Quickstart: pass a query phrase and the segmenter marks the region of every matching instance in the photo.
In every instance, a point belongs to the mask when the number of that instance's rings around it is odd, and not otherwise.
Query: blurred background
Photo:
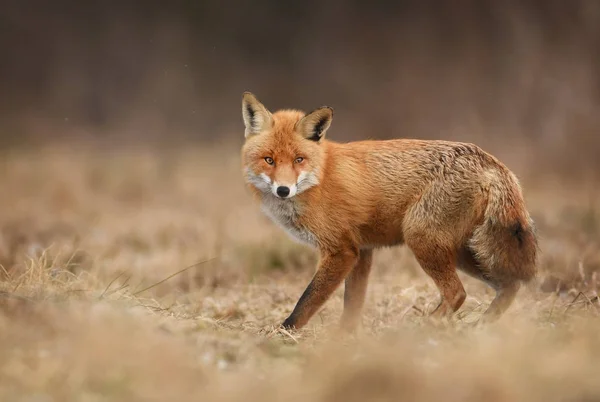
[[[0,387],[0,400],[78,401],[197,400],[315,400],[319,401],[410,400],[534,401],[599,400],[600,221],[600,0],[459,0],[369,1],[94,0],[0,0]],[[448,329],[430,328],[425,317],[437,304],[440,293],[405,246],[381,250],[375,254],[359,343],[373,349],[339,350],[330,355],[315,349],[337,325],[344,299],[341,286],[305,329],[293,334],[277,332],[315,272],[317,251],[293,242],[262,214],[244,186],[239,156],[243,138],[241,95],[250,90],[270,109],[332,106],[336,111],[328,137],[333,140],[420,138],[471,141],[494,154],[518,175],[540,238],[539,281],[521,291],[505,318],[505,329],[469,330],[494,297],[493,289],[460,273],[469,297]]]
[[[489,1],[485,0],[399,1],[306,0],[302,2],[206,0],[80,2],[76,1],[3,0],[0,16],[0,89],[0,134],[3,146],[52,142],[97,140],[116,145],[127,143],[202,143],[241,138],[240,96],[243,91],[252,90],[271,110],[286,107],[309,109],[325,104],[334,107],[336,114],[330,137],[338,140],[405,137],[471,139],[488,146],[515,144],[507,153],[548,162],[543,168],[578,171],[598,168],[600,113],[600,3],[596,1]]]

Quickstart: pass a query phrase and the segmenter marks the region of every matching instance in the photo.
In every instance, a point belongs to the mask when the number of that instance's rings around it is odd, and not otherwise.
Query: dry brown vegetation
[[[502,321],[487,327],[472,326],[492,298],[492,290],[466,277],[467,301],[451,324],[434,326],[423,316],[436,305],[438,295],[431,281],[421,272],[409,251],[402,247],[377,252],[361,331],[351,336],[336,332],[342,305],[341,288],[304,330],[291,334],[277,329],[310,279],[316,260],[315,252],[293,242],[262,216],[242,185],[237,146],[205,147],[182,150],[123,149],[119,151],[76,147],[4,152],[0,159],[0,266],[0,399],[17,401],[184,400],[337,401],[394,400],[591,401],[600,399],[600,305],[598,298],[600,263],[600,203],[593,181],[524,180],[526,198],[540,229],[542,254],[540,282],[522,291]],[[518,174],[528,178],[532,174],[524,164]]]

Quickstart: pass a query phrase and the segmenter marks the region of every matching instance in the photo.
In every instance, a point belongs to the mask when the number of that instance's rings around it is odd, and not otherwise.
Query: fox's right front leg
[[[286,328],[293,328],[298,329],[303,327],[342,282],[358,261],[359,253],[357,247],[345,247],[334,252],[324,251],[321,252],[321,260],[318,269],[311,282],[303,293],[290,316],[286,319],[282,325]]]

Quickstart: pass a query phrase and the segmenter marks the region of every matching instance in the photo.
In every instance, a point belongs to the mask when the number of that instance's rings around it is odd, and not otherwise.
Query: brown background
[[[224,140],[241,137],[240,93],[251,89],[271,109],[286,107],[309,109],[326,104],[336,109],[335,123],[329,135],[336,139],[410,137],[472,140],[494,149],[511,143],[511,151],[564,171],[596,170],[599,149],[600,53],[600,1],[344,1],[340,0],[291,2],[275,1],[66,1],[4,0],[0,17],[0,88],[0,135],[3,146],[73,140],[101,139],[111,144]]]

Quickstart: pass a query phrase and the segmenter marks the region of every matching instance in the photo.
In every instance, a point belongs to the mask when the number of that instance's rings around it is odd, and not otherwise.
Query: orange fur
[[[533,223],[526,209],[519,183],[513,173],[494,157],[472,144],[455,142],[402,139],[397,140],[338,143],[323,139],[333,117],[332,109],[324,107],[307,114],[294,110],[284,110],[271,114],[252,94],[244,93],[243,110],[247,138],[242,150],[242,160],[246,181],[267,214],[295,238],[319,248],[321,257],[316,274],[283,326],[301,328],[342,282],[346,279],[343,325],[351,329],[357,324],[365,296],[373,248],[405,244],[410,247],[419,263],[441,291],[441,301],[433,315],[446,316],[455,312],[465,300],[466,293],[456,272],[457,268],[487,283],[498,292],[483,318],[491,321],[502,314],[511,303],[522,281],[528,281],[535,276],[537,244]],[[279,185],[290,186],[293,196],[283,199],[276,195]]]

